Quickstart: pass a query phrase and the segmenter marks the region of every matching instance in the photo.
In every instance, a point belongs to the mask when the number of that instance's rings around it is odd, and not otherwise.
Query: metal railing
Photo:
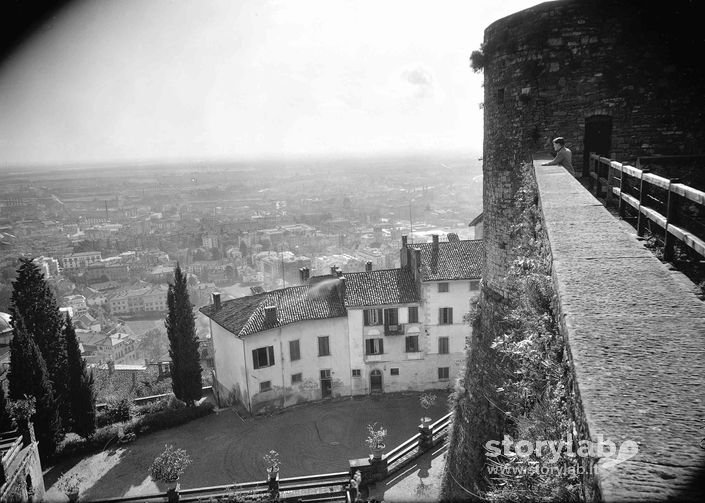
[[[664,231],[664,260],[669,261],[673,258],[674,246],[676,239],[705,258],[705,192],[681,183],[676,178],[670,179],[651,173],[646,169],[641,169],[590,153],[590,171],[595,195],[601,198],[604,187],[606,204],[612,204],[615,197],[620,218],[624,218],[627,205],[633,208],[637,214],[637,236],[644,236],[647,220],[654,223]]]

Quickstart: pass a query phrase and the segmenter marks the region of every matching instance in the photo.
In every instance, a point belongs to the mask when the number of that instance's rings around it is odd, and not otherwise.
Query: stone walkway
[[[701,446],[705,432],[705,305],[682,278],[662,263],[598,201],[561,167],[541,166],[538,160],[534,162],[540,194],[540,203],[548,233],[553,261],[553,275],[559,299],[560,320],[573,361],[576,385],[581,396],[586,425],[593,440],[599,435],[615,443],[619,453],[616,458],[603,457],[596,466],[596,478],[605,501],[701,500],[704,491],[705,451]],[[637,445],[638,451],[622,448]]]

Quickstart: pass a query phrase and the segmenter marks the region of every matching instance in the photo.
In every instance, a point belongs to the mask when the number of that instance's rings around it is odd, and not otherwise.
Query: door
[[[328,368],[328,370],[320,370],[320,382],[321,388],[322,398],[326,398],[332,396],[332,385],[331,372]]]
[[[589,156],[592,151],[602,156],[609,157],[611,148],[612,120],[611,116],[601,115],[598,115],[586,118],[585,127],[583,161],[582,171],[583,177],[589,177]],[[600,173],[600,176],[605,177],[607,173]]]
[[[370,376],[370,386],[371,392],[383,392],[382,372],[377,369],[371,371]]]

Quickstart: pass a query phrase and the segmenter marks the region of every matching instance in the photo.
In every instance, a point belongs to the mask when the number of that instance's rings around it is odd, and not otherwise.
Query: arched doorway
[[[383,387],[382,372],[377,369],[373,369],[370,374],[370,388],[371,392],[383,392]]]
[[[612,117],[605,115],[594,115],[585,119],[585,126],[584,145],[582,173],[583,177],[589,177],[589,156],[592,151],[602,156],[609,157],[611,148],[612,124]]]

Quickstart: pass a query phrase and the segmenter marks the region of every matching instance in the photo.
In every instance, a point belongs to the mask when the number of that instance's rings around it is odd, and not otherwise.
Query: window
[[[364,354],[368,355],[383,354],[383,339],[379,338],[374,338],[372,339],[368,339],[365,341],[366,353]]]
[[[352,377],[361,377],[361,370],[359,369],[352,369]]]
[[[439,337],[438,342],[438,353],[441,354],[448,354],[449,352],[449,337]]]
[[[267,347],[256,349],[252,351],[254,368],[257,369],[274,365],[275,364],[274,357],[274,351],[273,346],[267,346]]]
[[[453,324],[453,308],[447,307],[445,308],[439,308],[439,324]]]
[[[329,356],[330,354],[329,343],[329,336],[320,336],[322,337],[318,337],[318,348],[319,354],[318,352],[319,357],[322,356]]]
[[[439,380],[448,380],[449,378],[449,367],[441,367],[439,368],[438,369],[438,376]]]
[[[418,307],[409,307],[408,310],[408,323],[418,323]]]
[[[479,291],[480,287],[480,280],[470,280],[470,291]]]
[[[438,292],[441,293],[445,293],[449,291],[449,284],[446,282],[441,282],[443,283],[438,283]]]
[[[419,347],[418,338],[417,334],[412,336],[408,336],[404,339],[406,339],[406,352],[419,352]]]
[[[302,381],[302,373],[298,373],[296,374],[292,374],[291,379],[291,381],[292,385],[297,383],[301,383]]]
[[[264,392],[269,391],[272,389],[271,386],[271,381],[262,381],[264,382],[260,382],[260,392]]]
[[[382,309],[366,309],[363,311],[364,321],[364,326],[374,326],[382,324]]]
[[[384,324],[388,326],[391,325],[398,325],[398,308],[389,308],[384,310]]]
[[[390,375],[394,376],[398,376],[399,374],[399,368],[391,368],[390,371]]]
[[[325,370],[320,370],[320,379],[331,379],[331,370],[329,369],[323,369]]]
[[[299,340],[295,340],[293,341],[289,341],[290,359],[291,361],[295,361],[300,359],[300,349]]]

